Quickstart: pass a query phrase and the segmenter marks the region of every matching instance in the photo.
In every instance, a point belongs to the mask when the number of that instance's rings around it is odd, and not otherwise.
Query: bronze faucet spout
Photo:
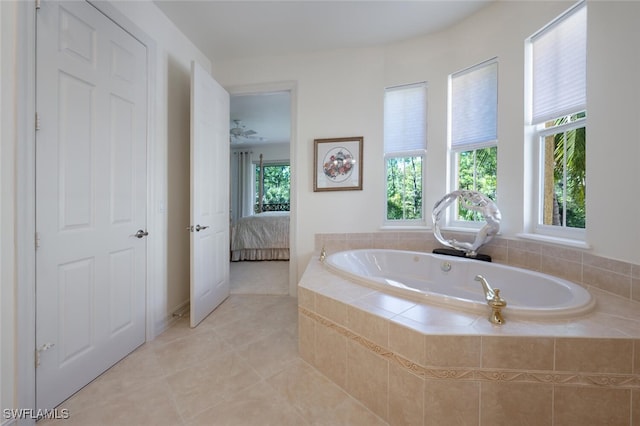
[[[494,297],[495,293],[494,289],[490,286],[486,279],[481,275],[475,275],[475,280],[480,282],[482,286],[485,295],[485,299],[488,301],[492,300]]]
[[[501,312],[504,307],[506,307],[507,303],[500,295],[500,288],[493,289],[482,275],[476,275],[475,280],[480,282],[483,288],[483,289],[487,303],[491,309],[491,312],[488,319],[493,324],[501,325],[505,322]]]

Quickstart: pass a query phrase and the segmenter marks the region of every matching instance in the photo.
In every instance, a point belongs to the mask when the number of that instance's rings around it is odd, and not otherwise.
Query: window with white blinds
[[[586,109],[586,62],[587,40],[587,10],[584,1],[573,8],[546,27],[531,37],[532,69],[532,124],[538,124]]]
[[[385,89],[384,110],[384,147],[385,153],[393,153],[426,150],[426,82],[392,87]]]
[[[484,146],[497,140],[497,100],[498,64],[496,58],[451,75],[451,146],[453,150],[472,149]]]
[[[426,154],[426,139],[427,125],[426,121],[427,93],[426,82],[393,87],[385,89],[384,106],[384,143],[385,181],[385,215],[383,221],[387,226],[426,226],[423,202],[424,172],[424,162]]]
[[[587,4],[582,0],[528,39],[530,67],[528,86],[530,90],[531,121],[529,127],[533,145],[537,152],[530,160],[536,184],[531,187],[530,195],[533,200],[528,229],[529,233],[582,243],[586,241],[586,212],[587,154],[588,144],[586,84],[587,26]]]

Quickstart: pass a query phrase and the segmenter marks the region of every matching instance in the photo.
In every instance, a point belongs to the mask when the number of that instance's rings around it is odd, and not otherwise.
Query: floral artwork
[[[354,137],[352,138],[324,139],[316,139],[314,142],[314,160],[315,164],[314,191],[349,190],[362,190],[362,149],[363,137]]]
[[[350,151],[343,147],[333,148],[325,157],[325,160],[323,166],[323,171],[326,176],[336,182],[341,182],[347,179],[353,171],[355,160]]]

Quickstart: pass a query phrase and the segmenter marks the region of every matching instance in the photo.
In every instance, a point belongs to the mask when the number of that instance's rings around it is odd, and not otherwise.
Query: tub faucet
[[[491,312],[488,319],[491,323],[501,325],[505,322],[503,317],[501,311],[508,303],[500,296],[500,289],[493,289],[482,275],[476,275],[475,280],[480,282],[483,288],[483,289],[487,303],[491,309]]]
[[[494,297],[495,293],[494,289],[490,286],[486,279],[481,275],[476,275],[475,277],[475,281],[479,281],[481,283],[484,293],[486,301],[492,300]]]
[[[326,251],[324,247],[322,247],[319,258],[320,262],[324,262],[326,258]]]

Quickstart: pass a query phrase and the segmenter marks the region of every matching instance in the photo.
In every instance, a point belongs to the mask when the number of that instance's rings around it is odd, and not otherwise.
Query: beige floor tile
[[[120,426],[167,425],[176,426],[199,425],[276,425],[280,426],[331,425],[385,425],[379,418],[300,358],[298,351],[298,311],[296,299],[285,295],[233,294],[196,328],[190,328],[188,315],[176,319],[167,330],[153,341],[143,345],[59,406],[68,410],[70,419],[42,420],[37,426]],[[254,275],[255,282],[265,277]]]
[[[200,327],[200,326],[193,328],[190,327],[188,312],[184,316],[179,318],[171,324],[171,326],[161,334],[154,339],[150,344],[156,346],[169,343],[178,338],[184,338],[192,334],[196,334],[204,332],[208,330],[208,327]]]
[[[121,393],[107,400],[103,400],[84,409],[69,408],[70,419],[38,422],[39,426],[48,426],[53,425],[58,426],[94,426],[139,425],[165,425],[170,426],[183,424],[169,388],[162,378],[147,382],[133,392]]]
[[[231,351],[218,356],[213,356],[190,367],[169,375],[166,379],[171,389],[182,416],[186,419],[193,417],[232,395],[259,382],[261,378],[244,359]]]
[[[227,342],[223,339],[213,330],[208,331],[195,334],[189,334],[188,336],[174,339],[168,343],[154,346],[154,351],[158,362],[166,374],[170,374],[188,367],[197,362],[205,360],[213,354],[218,354],[228,352],[232,349]]]
[[[302,360],[295,361],[285,370],[267,380],[270,385],[301,413],[308,423],[312,425],[324,425],[328,426],[341,425],[364,425],[369,426],[386,424],[362,405],[351,397],[343,390]]]
[[[150,345],[145,344],[115,365],[60,405],[74,413],[90,409],[95,406],[114,399],[120,395],[137,392],[139,388],[143,387],[148,383],[164,375],[163,371],[158,362]]]
[[[213,425],[228,426],[236,425],[241,426],[253,425],[268,426],[302,426],[310,424],[289,403],[274,393],[273,388],[264,382],[258,382],[249,389],[237,394],[231,399],[223,401],[195,418],[186,424],[196,426],[209,426]]]
[[[299,359],[297,346],[298,344],[296,336],[288,332],[275,331],[262,339],[236,349],[236,352],[245,359],[262,378],[267,378],[283,370],[293,362]]]
[[[230,274],[232,283],[231,290],[231,294],[259,294],[284,295],[288,294],[289,266],[289,261],[247,261],[243,262],[231,262],[230,267]],[[261,279],[256,279],[257,275]]]

